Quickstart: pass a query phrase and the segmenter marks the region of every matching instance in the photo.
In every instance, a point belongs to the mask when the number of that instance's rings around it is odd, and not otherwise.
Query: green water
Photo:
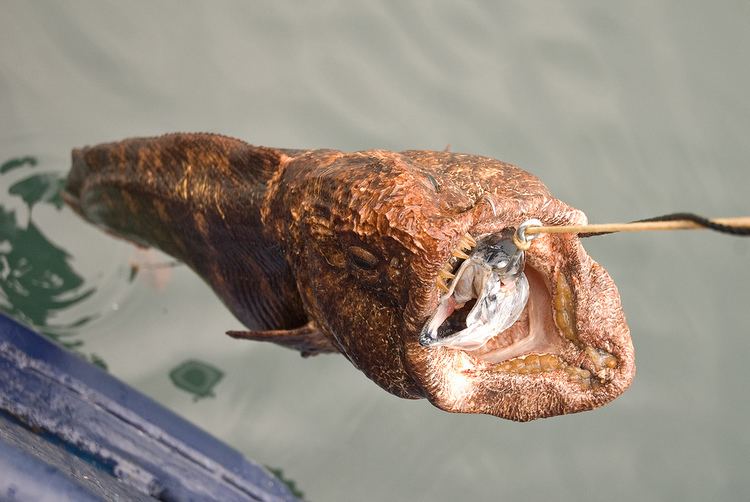
[[[69,167],[70,148],[133,136],[185,130],[222,132],[259,144],[293,148],[444,149],[487,155],[516,163],[539,176],[559,198],[585,211],[593,222],[623,221],[683,210],[714,216],[750,215],[750,93],[750,4],[744,1],[524,2],[321,2],[125,4],[0,1],[0,163],[0,202],[0,307],[42,331],[264,464],[282,467],[311,500],[742,500],[750,494],[747,466],[750,450],[747,355],[750,351],[750,242],[705,232],[610,236],[587,241],[586,248],[615,278],[635,342],[638,373],[631,389],[611,404],[597,411],[522,424],[481,416],[449,415],[424,402],[395,399],[367,380],[341,356],[302,358],[290,350],[228,338],[223,332],[242,327],[191,271],[156,251],[138,250],[89,226],[60,203],[57,189]]]
[[[0,251],[0,261],[2,268],[0,275],[0,288],[3,293],[0,306],[3,312],[36,328],[41,332],[59,341],[68,348],[77,348],[84,342],[68,339],[89,321],[91,317],[83,317],[65,325],[56,325],[50,318],[90,297],[94,292],[94,287],[83,288],[84,280],[70,265],[68,252],[51,242],[33,220],[33,207],[38,204],[49,204],[59,211],[64,206],[60,195],[64,180],[60,173],[30,173],[18,181],[2,185],[9,187],[3,197],[19,197],[25,204],[26,218],[25,225],[19,221],[19,213],[0,204],[0,242],[4,243]],[[37,166],[37,161],[33,156],[8,160],[0,166],[0,176],[6,176],[15,169]]]

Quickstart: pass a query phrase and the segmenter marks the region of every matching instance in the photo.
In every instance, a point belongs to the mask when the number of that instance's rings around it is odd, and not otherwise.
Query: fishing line
[[[570,233],[577,234],[581,237],[589,237],[620,232],[652,231],[661,230],[686,230],[707,229],[737,236],[750,236],[750,217],[717,218],[711,219],[692,213],[683,212],[664,215],[626,223],[574,225],[545,226],[537,219],[528,220],[521,224],[513,237],[513,241],[520,249],[525,250],[529,248],[532,240],[542,234]]]

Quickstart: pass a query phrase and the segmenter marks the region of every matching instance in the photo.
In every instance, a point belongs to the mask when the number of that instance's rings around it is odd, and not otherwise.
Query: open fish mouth
[[[463,240],[475,243],[468,256],[464,249],[453,253],[455,263],[448,262],[439,274],[438,287],[445,290],[437,309],[425,325],[420,335],[420,343],[424,346],[443,346],[471,350],[480,349],[495,335],[508,329],[518,320],[524,309],[529,295],[529,284],[524,271],[524,252],[517,247],[510,231],[483,236],[478,242],[469,237]],[[448,287],[441,281],[445,278],[452,279]],[[449,268],[454,265],[455,271]]]
[[[426,321],[420,334],[420,342],[424,350],[432,353],[433,364],[425,377],[432,384],[424,386],[433,393],[427,397],[435,404],[448,411],[487,413],[517,420],[524,420],[591,409],[613,399],[629,386],[635,371],[630,338],[614,284],[605,271],[585,253],[576,236],[548,236],[537,239],[523,255],[518,270],[508,275],[487,272],[483,288],[475,288],[474,297],[468,300],[455,293],[470,272],[470,262],[482,260],[477,254],[487,236],[466,236],[460,239],[455,249],[435,278],[435,288],[441,293],[438,307]],[[481,303],[495,303],[495,311],[483,318],[476,313]],[[495,234],[507,239],[512,229]],[[504,295],[491,296],[493,292],[503,291]]]
[[[575,345],[580,342],[575,333],[575,314],[572,303],[572,293],[565,279],[560,276],[554,299],[542,273],[528,264],[516,280],[515,284],[503,298],[494,300],[499,306],[494,317],[482,319],[459,331],[444,335],[434,344],[462,350],[483,361],[496,365],[495,370],[524,374],[532,374],[564,369],[569,379],[585,387],[598,384],[597,376],[580,364],[568,363],[558,354],[563,351],[567,341]],[[441,327],[449,331],[470,323],[463,319],[471,319],[481,303],[488,302],[488,293],[484,292],[480,297],[454,310]],[[617,368],[617,358],[605,351],[586,346],[586,352],[592,359],[602,380],[606,379],[606,373],[600,370]],[[501,279],[492,278],[486,282],[500,283]]]

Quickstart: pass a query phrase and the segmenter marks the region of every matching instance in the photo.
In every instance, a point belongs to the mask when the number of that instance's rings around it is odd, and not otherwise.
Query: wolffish
[[[232,337],[273,342],[308,355],[338,351],[377,384],[400,398],[424,398],[445,411],[488,414],[520,421],[593,409],[617,397],[630,385],[635,371],[633,347],[615,284],[603,268],[592,261],[575,235],[544,235],[534,240],[522,264],[528,298],[512,326],[488,334],[481,344],[460,346],[420,343],[420,332],[438,309],[449,282],[480,241],[507,234],[527,219],[538,218],[546,225],[586,223],[586,215],[553,197],[538,178],[512,165],[486,157],[438,151],[382,151],[291,150],[254,146],[233,138],[211,134],[173,134],[152,138],[137,138],[74,150],[65,193],[65,201],[86,220],[139,245],[157,247],[188,265],[205,280],[249,331],[229,332]],[[446,313],[461,320],[473,306],[470,294]]]

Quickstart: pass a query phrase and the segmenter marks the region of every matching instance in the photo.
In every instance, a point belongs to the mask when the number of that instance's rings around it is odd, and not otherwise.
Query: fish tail
[[[70,207],[88,221],[119,237],[145,247],[156,247],[186,263],[203,277],[245,325],[254,329],[275,329],[297,326],[306,322],[294,283],[278,241],[261,222],[261,210],[268,180],[290,159],[287,151],[250,145],[240,140],[214,134],[192,133],[146,138],[136,138],[72,150],[72,165],[65,188],[64,198]]]

